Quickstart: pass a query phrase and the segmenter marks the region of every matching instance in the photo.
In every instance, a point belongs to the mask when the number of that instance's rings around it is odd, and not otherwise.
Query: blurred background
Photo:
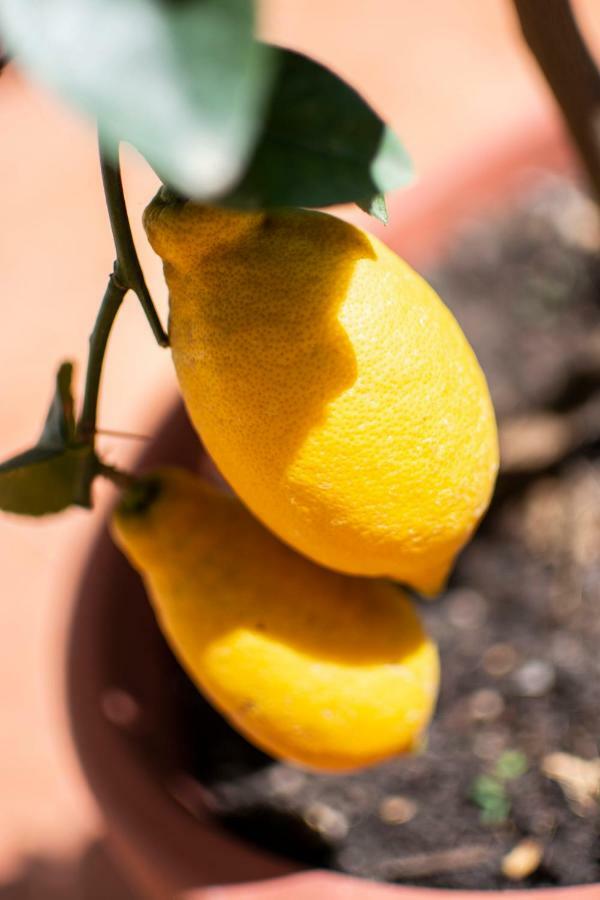
[[[304,52],[329,65],[358,88],[404,140],[418,170],[418,184],[392,202],[392,212],[429,203],[431,194],[521,133],[557,134],[561,127],[554,104],[539,73],[522,42],[511,4],[502,0],[372,0],[368,4],[357,0],[271,0],[262,4],[262,35]],[[101,820],[80,774],[70,739],[64,705],[64,646],[73,596],[87,548],[110,500],[110,489],[99,486],[95,512],[74,511],[40,522],[6,516],[0,517],[0,568],[3,586],[0,622],[0,900],[23,898],[134,898],[133,893],[105,855]],[[0,77],[0,218],[0,266],[2,290],[0,409],[1,456],[7,457],[29,444],[38,430],[48,401],[53,373],[61,359],[74,359],[82,372],[88,336],[113,259],[113,249],[101,191],[94,130],[11,65]],[[102,428],[145,436],[151,433],[176,394],[169,354],[156,348],[136,301],[130,297],[119,317],[108,355],[100,418]],[[165,319],[165,299],[159,263],[150,252],[139,227],[141,213],[157,185],[154,175],[134,152],[125,153],[125,185],[139,250],[149,283]],[[573,5],[594,47],[600,47],[600,9],[596,0],[579,0]],[[105,437],[102,443],[109,460],[125,465],[140,451],[140,441]]]

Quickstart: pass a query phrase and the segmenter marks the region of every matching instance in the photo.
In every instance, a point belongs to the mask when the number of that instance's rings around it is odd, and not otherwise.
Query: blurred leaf
[[[233,206],[256,207],[284,205],[319,206],[368,199],[374,215],[384,216],[381,194],[405,184],[411,177],[411,165],[400,142],[368,105],[351,87],[323,66],[299,54],[274,48],[253,40],[253,0],[121,0],[1,0],[0,28],[15,56],[39,78],[97,121],[106,151],[111,153],[120,140],[129,141],[141,152],[165,182],[191,199],[221,199]]]
[[[484,806],[481,811],[480,819],[483,824],[492,825],[501,824],[508,819],[510,812],[511,805],[508,798],[499,798]]]
[[[71,363],[63,363],[57,374],[55,391],[42,433],[37,445],[0,465],[0,509],[9,512],[38,516],[59,511],[71,505],[90,506],[90,490],[95,468],[96,459],[92,446],[75,443],[75,425],[71,385],[73,367]]]
[[[525,774],[528,768],[528,760],[523,752],[516,750],[510,750],[504,752],[497,761],[494,771],[495,776],[500,779],[507,780],[515,779]]]
[[[477,776],[474,780],[471,791],[472,798],[478,802],[483,801],[491,797],[500,797],[505,795],[506,790],[503,784],[497,779],[492,776],[486,774]]]
[[[219,201],[232,206],[247,207],[280,206],[321,206],[349,202],[363,203],[369,198],[369,211],[376,215],[382,212],[381,194],[408,183],[412,177],[411,163],[399,140],[370,107],[351,87],[326,68],[298,53],[281,50],[279,71],[264,127],[249,167],[241,182]]]
[[[130,141],[163,178],[191,197],[207,197],[227,189],[240,175],[254,145],[274,75],[277,51],[253,40],[253,3],[249,0],[55,0],[1,0],[0,5],[0,29],[14,55],[41,80],[97,121],[108,148],[120,140]]]
[[[482,822],[486,824],[497,824],[507,820],[511,807],[511,802],[503,783],[493,776],[483,774],[476,777],[471,786],[470,795],[471,799],[481,810],[480,817]]]
[[[94,457],[92,449],[88,446],[81,446],[51,451],[38,446],[0,465],[0,508],[7,512],[36,516],[59,512],[71,505],[91,507],[90,494],[91,472],[93,471]]]
[[[380,194],[377,194],[367,200],[357,201],[357,205],[365,212],[376,218],[385,225],[387,225],[389,220],[386,202],[384,195]]]

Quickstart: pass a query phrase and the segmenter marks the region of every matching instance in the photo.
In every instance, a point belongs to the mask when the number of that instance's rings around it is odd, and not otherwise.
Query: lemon
[[[170,338],[176,371],[190,417],[221,472],[257,517],[285,541],[315,561],[344,573],[395,578],[428,595],[441,590],[457,553],[469,539],[489,503],[498,467],[497,428],[485,378],[458,324],[431,287],[404,262],[372,236],[330,215],[303,210],[237,211],[167,200],[160,193],[145,212],[145,226],[152,246],[162,258],[170,295]]]
[[[168,469],[157,472],[124,498],[114,517],[113,532],[116,540],[143,575],[163,631],[185,668],[205,694],[246,737],[275,756],[321,770],[351,770],[413,748],[429,721],[435,703],[439,677],[437,653],[405,596],[387,582],[345,576],[318,566],[288,548],[256,521],[239,501],[183,471]]]

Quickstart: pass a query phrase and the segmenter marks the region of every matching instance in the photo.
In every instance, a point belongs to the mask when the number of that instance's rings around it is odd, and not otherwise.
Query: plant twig
[[[597,200],[600,204],[600,74],[582,38],[568,0],[513,0],[525,40],[536,59],[549,85],[560,108],[586,170]]]
[[[134,243],[128,218],[120,170],[107,156],[101,146],[100,155],[102,178],[111,227],[117,255],[117,263],[115,272],[122,283],[136,294],[142,306],[154,335],[159,345],[164,347],[168,346],[168,338],[162,326],[146,284]]]
[[[391,880],[402,879],[419,878],[467,869],[492,861],[498,857],[498,849],[484,845],[464,845],[449,849],[430,851],[384,860],[378,868],[377,876]]]
[[[98,396],[103,363],[108,340],[113,323],[128,288],[120,280],[116,272],[117,263],[114,270],[111,274],[90,339],[90,345],[82,410],[77,429],[79,437],[89,443],[94,443],[96,427]]]
[[[100,147],[100,161],[105,197],[117,256],[91,335],[82,408],[77,427],[77,438],[95,450],[97,423],[98,399],[105,353],[112,326],[125,296],[130,289],[137,294],[156,338],[160,346],[168,346],[168,340],[152,302],[136,252],[128,219],[119,165],[111,162]],[[121,487],[129,487],[135,481],[132,475],[105,464],[94,452],[90,478],[100,475],[105,476]]]

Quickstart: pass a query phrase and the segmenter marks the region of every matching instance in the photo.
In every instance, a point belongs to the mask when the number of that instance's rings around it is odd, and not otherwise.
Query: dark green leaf
[[[41,80],[99,123],[108,147],[121,139],[132,143],[166,180],[191,197],[205,198],[224,190],[239,177],[254,146],[272,83],[277,52],[253,40],[253,3],[249,0],[55,0],[2,0],[0,7],[0,29],[14,55]]]
[[[90,485],[94,462],[93,452],[89,446],[80,446],[51,451],[38,446],[0,465],[0,508],[8,512],[37,516],[58,512],[71,505],[90,506]]]
[[[386,202],[383,194],[377,194],[367,200],[357,201],[357,205],[365,212],[376,218],[384,224],[387,225],[389,220]]]
[[[62,364],[57,374],[55,391],[41,436],[37,445],[0,465],[0,509],[9,512],[37,516],[57,512],[73,504],[87,507],[91,505],[90,492],[95,470],[96,459],[92,446],[75,443],[75,424],[71,386],[73,366],[68,362]]]
[[[50,407],[40,440],[40,444],[49,449],[54,448],[61,449],[74,439],[75,425],[73,401],[71,387],[73,368],[71,362],[65,362],[59,368],[56,379],[56,385],[54,397]]]
[[[232,206],[249,207],[280,206],[323,206],[347,202],[360,202],[406,184],[412,177],[411,164],[400,142],[365,101],[348,85],[326,68],[300,54],[281,50],[279,73],[271,99],[266,121],[249,168],[240,183],[219,201]]]
[[[0,27],[17,59],[81,110],[98,120],[107,151],[112,153],[119,140],[129,141],[147,158],[164,180],[185,195],[197,199],[218,198],[243,206],[319,206],[363,200],[404,185],[411,177],[411,167],[401,143],[361,97],[332,72],[302,55],[272,48],[253,40],[253,3],[249,0],[55,0],[49,4],[31,0],[4,0],[0,5]]]

